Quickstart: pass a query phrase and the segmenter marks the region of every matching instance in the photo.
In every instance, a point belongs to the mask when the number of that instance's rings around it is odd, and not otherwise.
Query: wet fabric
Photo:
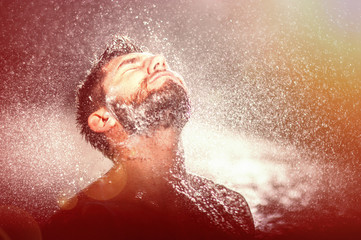
[[[181,176],[173,175],[169,181],[169,186],[161,203],[155,203],[147,200],[146,195],[137,197],[131,200],[121,201],[117,200],[99,201],[93,200],[80,193],[78,197],[78,204],[74,209],[61,211],[52,217],[42,230],[44,240],[50,239],[54,240],[59,239],[251,239],[254,232],[254,224],[250,210],[243,196],[227,188],[195,175],[188,174]]]

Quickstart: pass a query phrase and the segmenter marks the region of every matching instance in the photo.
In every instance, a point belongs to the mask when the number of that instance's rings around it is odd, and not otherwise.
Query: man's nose
[[[153,56],[149,64],[148,69],[148,74],[151,74],[157,71],[163,71],[167,69],[167,65],[164,57],[160,55],[155,55],[157,56]]]

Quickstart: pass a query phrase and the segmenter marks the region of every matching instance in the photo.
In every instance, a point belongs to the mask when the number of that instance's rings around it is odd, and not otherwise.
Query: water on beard
[[[190,115],[190,105],[188,96],[184,88],[171,80],[167,80],[160,89],[153,90],[143,101],[138,101],[138,99],[134,99],[133,103],[129,104],[129,105],[116,100],[107,104],[112,110],[116,117],[128,133],[133,134],[143,134],[149,131],[162,127],[167,128],[171,126],[181,129],[189,119]]]

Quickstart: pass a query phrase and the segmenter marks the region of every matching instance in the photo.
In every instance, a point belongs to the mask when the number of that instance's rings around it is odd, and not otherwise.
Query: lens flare
[[[89,197],[96,200],[101,200],[103,201],[111,199],[115,197],[121,193],[125,186],[127,181],[127,175],[125,169],[121,166],[123,165],[119,165],[117,168],[113,168],[107,172],[107,175],[105,175],[92,184],[92,185],[84,190],[85,194]]]

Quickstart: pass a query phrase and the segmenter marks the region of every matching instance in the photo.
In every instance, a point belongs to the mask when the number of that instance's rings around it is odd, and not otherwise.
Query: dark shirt
[[[163,198],[161,204],[148,201],[145,195],[140,195],[131,200],[116,200],[99,201],[91,199],[80,193],[76,207],[70,210],[63,210],[54,215],[44,227],[42,231],[44,240],[71,239],[166,239],[247,239],[252,238],[254,231],[253,219],[249,208],[243,196],[221,185],[216,184],[209,180],[190,174],[174,176],[169,180],[169,187]]]

